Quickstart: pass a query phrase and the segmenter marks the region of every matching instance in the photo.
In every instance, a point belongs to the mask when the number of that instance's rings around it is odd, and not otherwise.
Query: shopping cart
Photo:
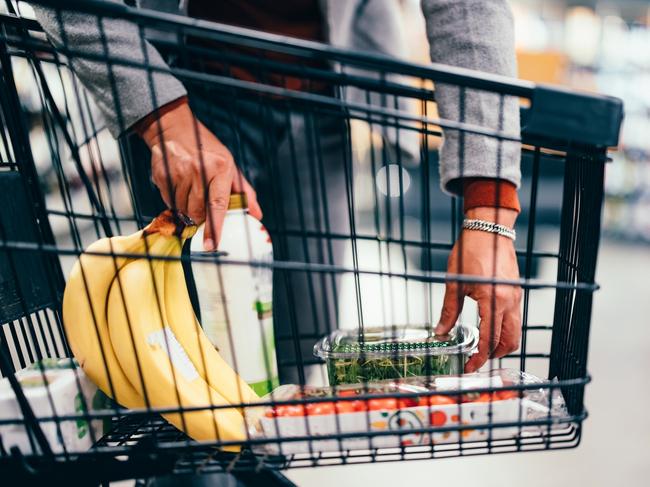
[[[0,367],[20,409],[17,418],[0,418],[0,435],[12,428],[27,432],[28,448],[0,448],[0,475],[23,481],[84,483],[175,474],[230,472],[246,483],[287,484],[279,469],[569,448],[578,446],[587,412],[583,404],[592,301],[599,237],[604,174],[608,148],[616,146],[622,117],[622,104],[616,99],[555,88],[444,66],[411,64],[380,56],[108,3],[88,1],[44,2],[103,17],[125,19],[150,33],[177,77],[187,86],[195,113],[229,127],[224,137],[246,177],[261,184],[257,194],[273,208],[264,215],[275,245],[274,263],[237,263],[274,270],[274,306],[283,308],[285,323],[275,323],[277,356],[283,381],[305,386],[323,367],[311,351],[315,342],[338,327],[356,327],[360,334],[373,325],[393,329],[402,324],[435,324],[445,281],[472,281],[472,276],[445,274],[445,259],[458,235],[462,219],[462,201],[442,194],[436,177],[441,128],[464,136],[479,135],[495,141],[497,148],[522,144],[523,210],[517,225],[521,281],[491,283],[523,288],[523,335],[520,350],[487,365],[517,369],[546,378],[540,383],[511,386],[520,395],[530,389],[545,391],[552,401],[560,392],[566,411],[560,420],[549,412],[534,419],[522,416],[500,423],[490,414],[479,424],[423,425],[387,431],[347,432],[337,423],[332,433],[313,432],[305,421],[306,436],[249,436],[238,454],[221,450],[229,441],[195,442],[159,416],[185,408],[126,409],[109,402],[99,408],[81,407],[72,414],[38,414],[16,373],[30,366],[44,377],[43,360],[72,357],[62,322],[62,297],[71,264],[92,241],[141,229],[164,208],[143,162],[150,157],[137,137],[124,136],[117,146],[110,137],[89,94],[68,68],[71,58],[155,72],[145,63],[134,65],[112,55],[98,56],[69,45],[54,50],[38,24],[9,3],[0,18],[0,111],[2,126],[0,149]],[[434,113],[435,83],[457,86],[460,100],[477,91],[490,93],[499,112],[511,96],[521,99],[522,136],[465,122],[462,109],[458,120],[442,120]],[[87,425],[101,419],[105,428],[83,451],[55,446],[45,430],[53,425],[60,440],[65,424]],[[485,431],[485,438],[411,445],[402,440],[394,447],[378,447],[371,440],[389,436],[456,434],[471,430]],[[269,406],[317,404],[318,398],[269,401]],[[366,439],[366,448],[349,448],[346,439]],[[254,159],[264,161],[265,179],[258,177]],[[335,446],[324,450],[315,442],[317,437]],[[462,321],[475,325],[473,314],[465,311]],[[477,392],[490,393],[500,388],[490,384]],[[381,398],[406,397],[403,393],[387,392]],[[187,270],[193,259],[184,252],[182,259]],[[224,110],[216,116],[209,111],[218,103]],[[248,141],[256,129],[260,139]],[[415,140],[416,152],[407,150]]]

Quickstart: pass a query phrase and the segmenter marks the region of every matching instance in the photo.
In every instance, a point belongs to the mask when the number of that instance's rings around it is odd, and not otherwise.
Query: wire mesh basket
[[[3,384],[0,399],[12,405],[0,418],[0,471],[27,479],[78,479],[80,483],[168,474],[230,472],[271,483],[276,469],[577,447],[586,413],[587,355],[607,148],[617,144],[623,108],[617,99],[552,88],[446,66],[411,64],[384,57],[111,3],[47,2],[62,22],[61,8],[75,8],[75,14],[129,22],[143,42],[140,64],[113,54],[100,20],[95,25],[105,47],[98,53],[64,39],[53,48],[39,25],[10,4],[0,18],[0,112],[2,123],[0,150],[0,361]],[[146,59],[145,33],[187,89],[189,105],[199,120],[230,150],[242,174],[255,187],[272,245],[273,260],[254,257],[256,227],[238,221],[240,240],[227,252],[201,252],[183,244],[197,228],[187,217],[168,210],[152,180],[149,149],[124,126],[116,143],[100,115],[102,100],[95,100],[70,68],[75,63],[101,63],[111,79],[121,68],[146,72],[155,98],[154,79],[160,72]],[[520,279],[508,280],[446,272],[447,258],[462,229],[463,200],[442,193],[437,176],[442,130],[460,139],[458,157],[462,175],[464,138],[481,137],[498,165],[508,151],[522,151],[522,211],[516,223]],[[467,303],[455,335],[440,340],[433,333],[447,282],[522,288],[522,338],[518,350],[487,362],[479,375],[461,376],[464,360],[452,368],[460,353],[470,355],[481,317]],[[464,108],[479,93],[488,97],[498,116],[497,126],[465,119]],[[457,89],[459,117],[446,119],[436,115],[434,83]],[[231,284],[234,268],[272,280],[272,306],[265,306],[258,287]],[[522,135],[504,132],[503,111],[521,101]],[[255,327],[243,329],[237,296],[253,294]],[[202,337],[211,317],[205,282],[220,306],[222,329]],[[248,380],[252,350],[262,350],[263,377]],[[335,332],[327,353],[314,354],[314,344]],[[168,359],[167,369],[144,354],[147,346]],[[196,379],[205,390],[190,389],[209,401],[192,400],[189,384]],[[119,241],[140,231],[137,250]],[[167,232],[167,247],[151,237],[160,229]],[[77,292],[70,297],[71,272],[79,274]],[[232,433],[234,417],[246,423],[239,434]],[[104,295],[97,299],[92,287],[104,280]],[[198,273],[212,268],[212,277],[199,283]],[[83,305],[96,311],[84,325]],[[139,345],[141,321],[151,328]],[[439,350],[454,345],[452,360]],[[224,376],[233,381],[225,400]],[[173,325],[175,315],[184,305],[185,314]],[[184,339],[174,326],[188,327]],[[537,393],[547,404],[530,400]],[[161,390],[177,392],[164,399]]]

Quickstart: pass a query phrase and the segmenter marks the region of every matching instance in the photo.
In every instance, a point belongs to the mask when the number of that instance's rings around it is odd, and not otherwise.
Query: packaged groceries
[[[376,328],[364,328],[362,336],[358,330],[338,330],[320,340],[314,347],[314,355],[326,360],[330,386],[411,377],[456,374],[461,374],[469,356],[477,351],[478,335],[476,328],[458,325],[448,335],[440,336],[434,335],[431,328],[411,326]]]
[[[309,452],[398,447],[493,440],[540,435],[549,429],[566,428],[567,416],[563,399],[556,386],[550,395],[550,384],[528,374],[509,369],[500,369],[493,372],[410,379],[333,387],[300,387],[296,385],[283,385],[261,400],[267,403],[281,403],[268,405],[255,413],[256,427],[250,432],[253,437],[267,439],[259,449],[271,454],[288,454]],[[541,426],[533,422],[540,419],[550,419],[552,424]],[[532,421],[530,425],[521,427],[512,425]],[[291,438],[302,439],[297,441],[286,441]],[[280,445],[276,439],[285,439]]]
[[[192,271],[198,295],[202,325],[209,339],[230,366],[260,395],[266,394],[279,384],[274,341],[272,300],[272,269],[267,265],[273,262],[273,249],[268,232],[261,223],[249,215],[244,194],[232,194],[222,230],[221,239],[218,246],[219,260],[192,260]],[[203,239],[204,225],[200,225],[191,243],[192,256],[203,255]]]
[[[88,450],[103,434],[103,420],[82,417],[95,410],[105,409],[108,399],[71,359],[45,359],[25,369],[18,371],[15,375],[33,411],[46,438],[54,453],[70,452],[80,452]],[[2,378],[0,382],[0,420],[9,420],[13,423],[0,424],[0,445],[7,453],[13,447],[18,447],[23,454],[36,453],[33,442],[24,424],[19,423],[23,416],[15,394],[7,378]],[[73,418],[62,420],[47,420],[48,418],[72,416]]]

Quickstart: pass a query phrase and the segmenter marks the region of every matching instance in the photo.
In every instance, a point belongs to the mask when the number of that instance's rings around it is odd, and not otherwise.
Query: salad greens
[[[464,361],[464,355],[410,355],[375,357],[371,356],[365,357],[361,353],[358,357],[350,358],[332,358],[328,360],[328,378],[331,385],[349,384],[410,377],[457,374],[462,372]]]

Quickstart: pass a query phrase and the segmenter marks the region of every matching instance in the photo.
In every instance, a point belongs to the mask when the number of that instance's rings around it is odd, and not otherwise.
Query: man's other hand
[[[445,296],[440,321],[435,330],[436,334],[446,334],[453,328],[462,309],[463,299],[466,295],[477,301],[480,321],[480,335],[478,352],[472,356],[465,366],[466,373],[476,371],[490,358],[499,358],[515,351],[519,346],[521,335],[521,312],[520,307],[522,292],[519,286],[478,283],[456,282],[451,281],[446,284]],[[448,262],[448,273],[516,281],[519,277],[519,270],[513,241],[505,237],[483,231],[463,230],[451,251]],[[480,207],[467,210],[467,218],[496,222],[512,228],[517,216],[517,211],[500,208]]]

